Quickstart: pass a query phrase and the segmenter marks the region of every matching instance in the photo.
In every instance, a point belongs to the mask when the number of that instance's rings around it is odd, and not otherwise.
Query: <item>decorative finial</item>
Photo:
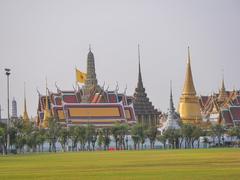
[[[46,78],[46,109],[49,109],[48,98],[48,90],[47,77]]]
[[[225,90],[224,75],[224,69],[222,69],[222,85],[221,89],[224,90]]]
[[[172,80],[170,80],[170,95],[172,98]]]
[[[26,86],[25,88],[26,84],[24,81],[24,101],[26,98]]]
[[[118,93],[119,88],[118,81],[116,81],[116,85],[115,92]]]
[[[138,61],[139,65],[139,74],[141,72],[141,68],[140,55],[140,45],[138,43],[138,59],[139,63]]]
[[[89,51],[91,51],[91,44],[89,44]]]
[[[124,94],[126,95],[127,89],[127,83],[124,90]]]
[[[191,60],[190,55],[190,47],[188,45],[188,58],[187,63],[190,63],[190,58]]]

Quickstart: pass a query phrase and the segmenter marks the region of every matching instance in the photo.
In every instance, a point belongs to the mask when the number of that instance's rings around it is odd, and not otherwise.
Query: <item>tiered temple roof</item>
[[[161,114],[152,104],[152,103],[147,96],[147,94],[143,85],[141,70],[140,61],[140,56],[139,47],[138,50],[139,66],[138,81],[137,86],[135,89],[134,97],[134,101],[133,103],[134,107],[138,122],[142,123],[146,125],[157,125],[159,120],[159,115]]]
[[[201,96],[200,95],[199,100],[201,107],[201,112],[206,121],[213,123],[223,124],[227,126],[233,126],[237,124],[238,124],[238,112],[240,115],[240,91],[232,90],[234,91],[226,91],[225,86],[224,79],[222,79],[222,85],[219,91],[219,93],[213,93],[212,95],[208,96]]]
[[[162,132],[168,129],[179,129],[180,127],[179,122],[180,124],[180,118],[179,114],[175,111],[175,109],[173,101],[172,90],[172,85],[170,88],[170,100],[169,107],[166,120],[164,123],[162,128],[161,129]]]

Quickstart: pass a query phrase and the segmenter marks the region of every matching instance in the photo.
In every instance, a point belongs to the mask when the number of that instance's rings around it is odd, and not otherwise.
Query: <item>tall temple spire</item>
[[[222,78],[221,87],[219,92],[218,101],[223,102],[226,100],[227,95],[225,87],[224,76],[224,72],[222,69]]]
[[[170,80],[170,102],[168,111],[167,115],[167,119],[162,128],[161,129],[162,132],[168,129],[178,129],[180,128],[179,124],[180,118],[179,120],[179,116],[175,111],[173,100],[172,91],[172,83]]]
[[[45,128],[49,127],[48,126],[49,119],[53,116],[51,116],[51,112],[49,107],[49,103],[48,99],[49,99],[48,91],[47,78],[46,79],[46,90],[45,105],[44,114],[43,123],[43,127]]]
[[[95,63],[94,56],[91,50],[91,45],[89,45],[89,52],[87,58],[87,78],[86,76],[85,86],[88,88],[93,86],[97,86],[98,81],[97,83],[97,81],[95,69]]]
[[[140,55],[140,47],[138,43],[138,58],[139,68],[138,72],[139,70],[138,75],[138,84],[137,85],[138,89],[143,89],[143,85],[141,72],[141,68]]]
[[[29,122],[29,117],[27,111],[26,98],[26,89],[25,85],[26,86],[24,81],[24,107],[23,118],[24,124],[28,124]]]
[[[190,49],[188,46],[188,55],[187,66],[185,80],[183,91],[183,94],[188,95],[196,95],[195,87],[194,86],[192,74],[191,67],[191,60],[190,53]]]
[[[202,119],[201,113],[200,110],[200,106],[198,96],[197,98],[195,88],[194,86],[191,68],[191,63],[190,50],[188,46],[188,58],[187,62],[186,75],[183,90],[182,94],[180,98],[180,101],[178,109],[180,116],[180,117],[184,124],[185,123],[200,123]]]
[[[138,122],[148,126],[156,125],[159,119],[160,112],[156,109],[154,107],[152,104],[152,103],[147,96],[147,94],[143,85],[141,70],[140,55],[140,47],[138,44],[138,79],[137,86],[135,89],[134,95],[134,99],[133,103]]]
[[[17,114],[17,103],[14,97],[13,96],[12,105],[12,118],[17,118],[18,117]]]
[[[170,81],[170,99],[169,110],[172,112],[176,111],[175,110],[173,101],[172,88],[172,81]]]
[[[222,77],[222,83],[221,90],[223,91],[227,90],[225,89],[224,76],[224,72],[223,70]]]

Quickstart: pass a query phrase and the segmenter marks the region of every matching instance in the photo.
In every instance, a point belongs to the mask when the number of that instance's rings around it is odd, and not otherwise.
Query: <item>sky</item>
[[[163,111],[167,110],[169,103],[169,83],[172,79],[175,108],[177,108],[184,82],[187,59],[187,47],[190,46],[193,77],[196,90],[198,95],[208,95],[220,89],[223,70],[226,88],[231,91],[233,88],[240,89],[239,73],[240,61],[240,1],[236,0],[180,0],[170,0],[166,1],[160,0],[100,0],[0,0],[0,103],[3,109],[2,116],[7,117],[7,93],[6,76],[3,71],[6,67],[11,69],[10,82],[10,101],[14,96],[17,101],[19,116],[23,111],[24,82],[26,82],[27,105],[29,116],[36,116],[38,100],[37,88],[43,95],[45,91],[45,79],[48,78],[48,86],[51,91],[56,91],[55,82],[63,90],[72,90],[75,82],[75,67],[79,67],[82,71],[86,71],[86,59],[90,43],[95,57],[96,72],[99,84],[109,85],[109,89],[115,89],[117,81],[119,85],[119,91],[124,91],[127,84],[127,95],[132,95],[137,84],[138,68],[138,62],[137,45],[140,43],[142,75],[147,94],[155,107]]]

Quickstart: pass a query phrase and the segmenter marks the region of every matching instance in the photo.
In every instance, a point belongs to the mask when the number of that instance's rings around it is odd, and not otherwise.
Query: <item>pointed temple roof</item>
[[[185,79],[184,86],[182,94],[185,95],[196,95],[195,87],[194,86],[192,74],[191,67],[190,51],[189,46],[188,48],[188,57],[187,66]]]
[[[24,106],[23,119],[24,123],[29,123],[29,117],[27,111],[26,99],[26,95],[25,82],[24,84]]]
[[[179,123],[180,119],[178,114],[175,111],[173,100],[172,91],[172,85],[170,82],[170,100],[169,109],[168,111],[166,123],[164,125],[162,129],[164,130],[171,129],[178,129],[180,128]]]
[[[202,120],[202,116],[200,110],[200,105],[198,97],[197,98],[195,88],[194,86],[191,68],[190,55],[190,51],[188,46],[188,59],[187,64],[186,75],[183,90],[182,94],[180,98],[180,102],[179,104],[178,111],[180,115],[181,119],[184,123],[200,123]]]
[[[91,50],[91,47],[89,47],[89,52],[87,56],[87,75],[85,83],[86,87],[98,86],[97,85],[98,82],[97,81],[95,69],[95,63],[94,56]]]
[[[45,102],[46,100],[45,105],[46,105],[44,111],[43,126],[45,128],[49,127],[48,126],[49,119],[52,117],[49,105],[49,103],[48,98],[49,100],[48,92],[47,83],[47,79],[46,81],[46,93]]]
[[[135,90],[134,97],[134,108],[137,116],[138,115],[145,115],[156,114],[154,115],[160,114],[154,107],[147,96],[145,89],[143,85],[141,70],[140,59],[140,54],[139,45],[138,48],[138,56],[139,62],[138,69],[139,67],[138,77],[138,81],[137,86]]]
[[[223,102],[226,100],[227,96],[228,96],[225,88],[224,77],[223,75],[222,79],[221,88],[219,92],[218,101]]]
[[[175,110],[173,101],[172,90],[172,83],[170,80],[170,100],[169,107],[169,111],[174,112]]]
[[[17,114],[17,103],[14,97],[13,96],[12,105],[12,118],[17,118],[18,117]]]

